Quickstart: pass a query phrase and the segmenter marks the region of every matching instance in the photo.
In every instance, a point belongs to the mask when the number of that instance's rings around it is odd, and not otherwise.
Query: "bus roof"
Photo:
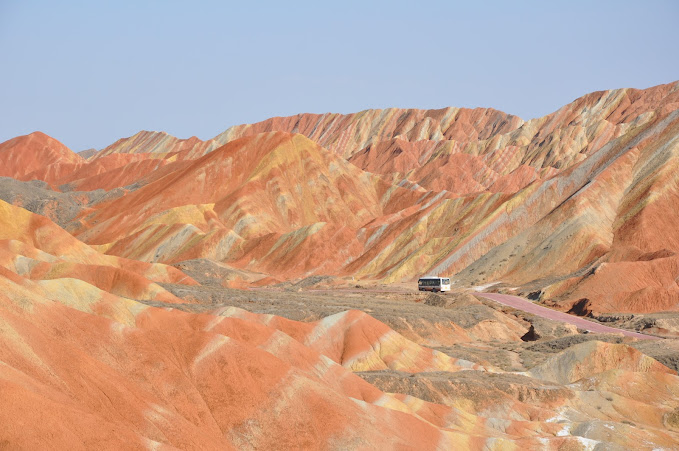
[[[424,276],[426,277],[422,277],[418,280],[429,279],[439,279],[444,278],[446,277],[430,276]]]

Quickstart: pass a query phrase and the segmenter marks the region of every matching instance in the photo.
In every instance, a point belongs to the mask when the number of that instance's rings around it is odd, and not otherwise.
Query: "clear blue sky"
[[[590,91],[626,87],[642,88],[679,80],[679,1],[553,1],[464,2],[442,1],[237,2],[205,1],[56,1],[0,0],[0,141],[39,129],[77,151],[92,147],[100,148],[140,130],[163,130],[179,137],[211,138],[232,125],[303,112],[354,112],[369,108],[398,107],[436,108],[446,106],[493,107],[528,119],[546,114]]]

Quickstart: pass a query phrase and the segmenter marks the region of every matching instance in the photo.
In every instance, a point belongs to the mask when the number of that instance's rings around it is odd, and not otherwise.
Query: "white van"
[[[450,278],[430,277],[423,277],[418,280],[418,291],[431,291],[436,292],[451,291],[451,283]]]

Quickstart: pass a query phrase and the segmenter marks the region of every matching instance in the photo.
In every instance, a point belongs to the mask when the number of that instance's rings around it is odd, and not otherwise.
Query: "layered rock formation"
[[[50,183],[63,175],[71,172],[84,163],[84,159],[73,152],[60,142],[40,132],[36,132],[29,135],[20,136],[0,144],[0,160],[2,164],[0,168],[0,176],[13,178],[19,180],[42,180]]]
[[[642,90],[625,89],[588,94],[548,116],[528,121],[490,109],[371,110],[349,115],[301,115],[234,127],[211,140],[179,140],[163,133],[143,132],[113,144],[86,161],[45,135],[35,134],[7,141],[0,150],[8,175],[20,180],[38,179],[67,192],[122,189],[102,203],[84,202],[81,215],[61,223],[81,239],[111,254],[154,262],[172,263],[203,257],[239,268],[270,274],[275,281],[318,274],[401,281],[426,273],[456,274],[460,283],[502,282],[515,286],[541,285],[543,301],[569,311],[578,301],[582,311],[648,312],[677,309],[679,289],[676,284],[678,238],[672,233],[677,199],[675,185],[679,100],[676,83]],[[629,272],[624,284],[613,283]]]
[[[400,447],[415,446],[422,449],[509,447],[587,448],[600,443],[623,446],[628,439],[655,446],[672,446],[679,438],[671,423],[679,398],[677,373],[629,346],[589,341],[563,351],[523,375],[506,374],[489,364],[478,364],[418,345],[371,316],[354,309],[313,322],[300,322],[273,315],[263,315],[228,306],[200,314],[167,307],[192,307],[161,288],[158,283],[196,284],[177,270],[160,264],[144,264],[101,254],[71,237],[47,219],[0,202],[2,243],[0,311],[0,383],[4,394],[0,435],[5,445],[23,447],[175,447],[183,449],[225,448],[252,449]],[[458,307],[481,305],[476,301],[460,300]],[[30,422],[30,433],[16,425]],[[661,398],[652,390],[664,386]],[[461,321],[472,332],[477,326]],[[434,337],[420,329],[426,340]],[[633,387],[648,387],[643,394]]]
[[[679,439],[679,385],[669,348],[616,337],[588,337],[571,328],[492,307],[468,294],[445,298],[403,297],[369,302],[360,293],[300,299],[297,291],[322,280],[327,289],[375,280],[384,283],[412,281],[422,274],[450,275],[458,286],[492,284],[575,314],[674,312],[679,309],[678,161],[679,149],[679,82],[642,90],[624,89],[589,94],[547,116],[527,121],[492,109],[370,110],[353,114],[304,114],[233,127],[209,141],[178,139],[164,133],[141,132],[84,158],[39,132],[0,143],[0,382],[5,399],[1,410],[0,443],[27,448],[72,446],[214,448],[505,448],[591,448],[601,443],[607,446],[674,447]],[[258,287],[280,284],[257,298],[223,287]],[[672,313],[659,313],[652,330],[669,332]],[[31,422],[31,435],[16,425]]]

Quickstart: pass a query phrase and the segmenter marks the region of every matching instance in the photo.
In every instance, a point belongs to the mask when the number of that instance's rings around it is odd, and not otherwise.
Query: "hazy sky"
[[[164,1],[54,1],[0,0],[0,141],[39,129],[77,151],[92,147],[100,148],[140,130],[163,130],[179,137],[211,138],[232,125],[303,112],[354,112],[369,108],[398,107],[437,108],[446,106],[493,107],[528,119],[546,114],[590,91],[625,87],[642,88],[679,80],[679,1],[513,1],[509,2],[395,1],[280,2]]]

